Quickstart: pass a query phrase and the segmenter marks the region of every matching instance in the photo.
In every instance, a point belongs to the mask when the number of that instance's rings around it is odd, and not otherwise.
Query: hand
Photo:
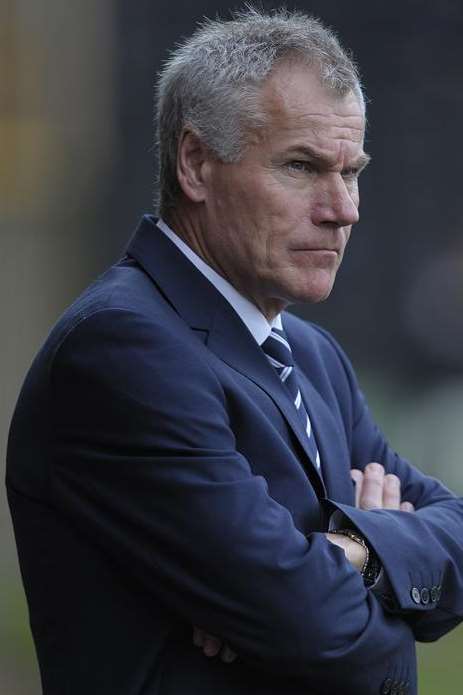
[[[414,512],[414,505],[406,501],[401,501],[401,483],[399,478],[393,474],[385,474],[384,468],[381,464],[372,462],[366,466],[363,473],[361,470],[355,469],[351,470],[351,476],[355,483],[355,500],[357,508],[368,510],[375,509],[383,509],[398,510],[408,512]]]
[[[357,469],[351,470],[351,476],[355,483],[355,500],[357,508],[368,510],[375,509],[385,509],[398,510],[406,512],[414,512],[414,506],[409,502],[401,500],[401,481],[395,474],[385,474],[384,468],[381,464],[372,462],[365,467],[364,472]],[[359,572],[364,565],[366,558],[366,551],[360,544],[345,536],[327,533],[326,537],[331,542],[344,550],[347,559]]]
[[[193,631],[193,641],[194,645],[202,648],[205,656],[213,657],[220,653],[221,660],[226,663],[231,663],[237,658],[237,654],[226,644],[224,644],[222,639],[216,636],[210,634],[200,628],[194,626]]]

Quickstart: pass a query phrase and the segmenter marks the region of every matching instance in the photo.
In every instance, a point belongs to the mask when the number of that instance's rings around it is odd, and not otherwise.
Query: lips
[[[338,255],[340,254],[340,249],[336,248],[318,247],[297,247],[292,249],[294,251],[317,252],[334,253]]]

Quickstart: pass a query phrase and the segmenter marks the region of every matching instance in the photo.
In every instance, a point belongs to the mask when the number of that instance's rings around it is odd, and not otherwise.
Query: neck
[[[207,236],[202,233],[202,229],[208,226],[199,217],[196,210],[189,210],[188,205],[168,210],[162,217],[172,230],[206,263],[233,286],[236,290],[254,304],[270,323],[288,304],[283,299],[268,297],[261,297],[256,288],[250,290],[243,281],[239,273],[229,273],[226,268],[217,263],[208,251],[206,242]]]

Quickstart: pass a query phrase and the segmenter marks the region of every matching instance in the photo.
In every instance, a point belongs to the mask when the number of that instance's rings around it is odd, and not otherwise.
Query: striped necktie
[[[277,372],[279,377],[288,389],[292,399],[302,421],[308,438],[310,455],[318,470],[320,470],[320,457],[311,424],[310,418],[305,408],[297,381],[297,377],[295,372],[292,352],[285,333],[283,329],[279,329],[272,327],[270,334],[261,346],[268,359]]]

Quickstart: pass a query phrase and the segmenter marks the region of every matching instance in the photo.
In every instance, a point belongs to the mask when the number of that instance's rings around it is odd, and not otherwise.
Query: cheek
[[[273,243],[280,248],[285,246],[285,242],[289,240],[296,233],[300,226],[310,219],[310,203],[309,196],[299,194],[295,195],[281,190],[275,189],[271,195],[267,196],[267,203],[264,216],[266,227],[269,235],[271,235]]]
[[[307,196],[297,191],[292,193],[278,184],[274,179],[261,181],[258,177],[242,176],[238,179],[215,180],[214,206],[216,222],[229,230],[228,244],[244,262],[254,263],[262,269],[288,263],[287,248],[289,242],[307,215]]]

